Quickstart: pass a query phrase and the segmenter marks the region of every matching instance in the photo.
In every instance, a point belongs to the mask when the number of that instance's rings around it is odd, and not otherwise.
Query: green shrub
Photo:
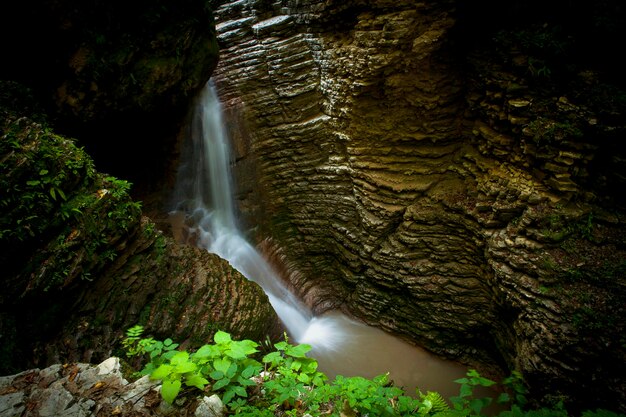
[[[173,403],[184,388],[206,390],[220,394],[231,413],[241,417],[310,416],[433,417],[484,417],[484,409],[493,402],[492,398],[475,398],[474,388],[495,386],[496,382],[480,375],[476,370],[470,369],[465,377],[454,381],[460,384],[459,395],[451,398],[449,403],[437,392],[421,393],[418,389],[415,396],[406,395],[401,388],[393,386],[386,374],[371,378],[338,376],[329,384],[327,376],[317,370],[318,365],[315,360],[306,356],[312,346],[304,344],[294,346],[285,341],[274,344],[275,351],[266,354],[260,363],[250,356],[258,353],[258,344],[250,340],[234,341],[228,333],[219,330],[214,337],[214,344],[206,344],[193,353],[175,350],[179,346],[168,338],[162,342],[149,338],[140,338],[144,330],[140,325],[128,329],[123,345],[129,357],[144,356],[150,360],[140,373],[162,381],[161,395],[166,402]],[[510,409],[500,412],[496,417],[570,417],[562,405],[534,410],[525,410],[527,392],[521,373],[515,372],[500,383],[504,391],[495,401],[500,404],[510,404]],[[580,417],[626,417],[606,410],[584,411]]]

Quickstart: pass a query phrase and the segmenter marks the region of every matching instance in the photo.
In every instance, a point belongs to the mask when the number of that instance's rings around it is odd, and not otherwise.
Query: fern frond
[[[428,391],[427,394],[423,396],[422,400],[429,400],[432,405],[431,409],[433,413],[437,413],[450,410],[450,408],[448,404],[441,394],[437,392]]]
[[[469,415],[469,409],[457,410],[449,409],[444,411],[438,412],[431,417],[468,417]]]

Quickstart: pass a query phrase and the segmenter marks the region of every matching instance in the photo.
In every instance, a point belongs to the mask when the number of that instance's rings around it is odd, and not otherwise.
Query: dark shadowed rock
[[[161,233],[150,220],[142,216],[140,203],[132,200],[128,193],[130,186],[127,182],[96,172],[90,157],[69,138],[54,133],[44,121],[36,122],[2,101],[0,108],[0,142],[2,206],[0,244],[3,292],[0,297],[1,336],[0,365],[3,373],[22,369],[26,366],[42,366],[69,361],[102,361],[118,348],[126,329],[136,324],[145,326],[147,334],[162,338],[172,337],[192,348],[210,341],[216,330],[224,330],[239,338],[247,338],[259,341],[280,336],[282,327],[266,296],[259,286],[242,276],[227,261],[197,248],[179,245]],[[4,92],[11,103],[17,103],[19,88],[14,85],[3,84]]]

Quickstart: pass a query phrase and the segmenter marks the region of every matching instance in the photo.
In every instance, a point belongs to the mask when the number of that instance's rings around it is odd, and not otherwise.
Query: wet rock
[[[624,154],[616,144],[624,130],[623,117],[606,117],[602,129],[590,102],[572,100],[574,92],[557,93],[528,75],[528,59],[511,47],[511,58],[499,55],[507,47],[479,42],[468,50],[455,48],[476,34],[462,30],[473,25],[458,10],[459,2],[420,3],[379,1],[364,2],[277,2],[272,4],[219,1],[215,12],[222,56],[214,76],[228,118],[236,154],[235,174],[241,211],[255,229],[268,257],[272,257],[300,295],[318,312],[337,307],[440,353],[463,360],[518,370],[525,374],[539,398],[550,386],[575,398],[592,385],[581,373],[583,361],[599,364],[600,373],[617,382],[619,371],[604,361],[605,349],[586,350],[587,332],[572,324],[574,311],[587,304],[576,291],[553,288],[578,262],[555,257],[555,245],[577,245],[585,232],[578,229],[586,216],[601,209],[600,201],[623,214],[616,191],[624,187],[621,157],[607,157],[607,153]],[[611,299],[615,308],[624,297],[622,277],[614,288],[612,278],[596,284],[593,291]],[[599,402],[626,401],[616,383],[593,388]],[[618,340],[613,336],[611,358],[624,356]],[[624,226],[610,225],[611,236]],[[611,251],[604,242],[596,250]],[[577,205],[583,213],[570,211]]]

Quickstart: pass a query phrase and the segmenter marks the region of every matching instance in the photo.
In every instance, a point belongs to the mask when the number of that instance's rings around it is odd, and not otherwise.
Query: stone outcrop
[[[156,228],[154,223],[142,215],[140,204],[129,197],[130,183],[97,172],[89,156],[71,139],[54,133],[40,116],[32,116],[21,107],[32,108],[27,100],[20,106],[23,90],[15,84],[2,83],[3,98],[0,102],[0,189],[3,196],[0,220],[0,262],[3,290],[0,296],[0,368],[2,373],[68,361],[97,362],[109,357],[120,345],[126,329],[137,324],[144,325],[146,333],[162,339],[171,337],[190,347],[197,347],[209,341],[217,330],[224,330],[239,338],[262,340],[280,337],[282,326],[262,289],[238,273],[227,261],[197,248],[179,245]]]
[[[626,408],[623,341],[625,244],[623,198],[617,190],[625,187],[624,151],[618,140],[625,127],[618,87],[603,83],[601,70],[593,68],[569,72],[562,58],[542,56],[556,36],[548,24],[494,33],[479,7],[470,13],[455,1],[417,3],[410,1],[259,1],[219,1],[215,11],[221,57],[214,78],[227,113],[236,156],[235,170],[240,211],[255,229],[258,245],[279,265],[296,292],[319,312],[336,307],[438,353],[470,363],[480,362],[522,372],[536,399],[552,394],[614,408]],[[540,53],[532,49],[537,30],[547,46]]]
[[[167,404],[160,396],[160,381],[151,381],[147,375],[130,383],[122,375],[119,358],[111,357],[97,365],[82,363],[57,364],[44,369],[33,369],[15,375],[0,377],[0,417],[29,416],[49,417],[66,416],[78,417],[97,416],[131,416],[135,417],[154,416],[177,416],[218,417],[224,415],[224,407],[220,399],[215,395],[197,400],[188,401],[182,406]]]

